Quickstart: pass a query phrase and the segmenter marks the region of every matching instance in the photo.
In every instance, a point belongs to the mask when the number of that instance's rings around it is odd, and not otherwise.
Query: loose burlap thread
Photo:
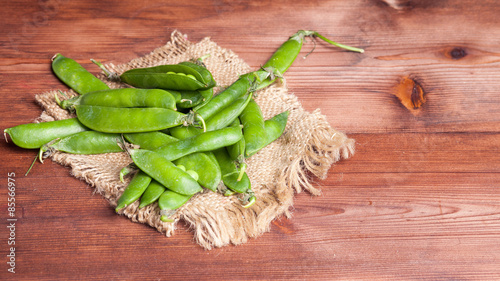
[[[265,119],[269,118],[286,110],[290,112],[288,121],[284,134],[277,140],[247,160],[247,172],[257,199],[256,203],[248,209],[243,208],[237,196],[226,197],[220,194],[207,190],[195,195],[173,215],[174,222],[161,222],[157,203],[138,209],[138,201],[118,212],[134,222],[144,223],[163,233],[168,237],[173,236],[178,222],[183,221],[192,230],[195,241],[206,250],[233,244],[241,244],[268,231],[273,220],[282,215],[289,217],[295,194],[305,190],[314,195],[319,195],[321,191],[311,183],[314,178],[324,179],[333,164],[343,158],[349,158],[354,152],[354,140],[349,138],[343,133],[332,128],[320,111],[306,112],[294,94],[289,94],[284,79],[263,90],[258,91],[255,100],[260,105]],[[250,67],[233,52],[222,48],[208,38],[204,39],[197,43],[190,42],[184,34],[174,30],[170,42],[146,55],[121,65],[107,64],[107,68],[120,74],[129,69],[164,64],[172,64],[208,55],[204,62],[221,88],[229,85],[237,79],[240,75],[251,71]],[[51,155],[52,161],[71,168],[71,174],[78,179],[82,179],[108,200],[111,206],[115,207],[118,199],[132,177],[127,177],[124,182],[119,182],[119,170],[132,162],[130,158],[125,152],[96,155],[76,155],[57,152]],[[59,120],[75,116],[60,108],[55,101],[56,90],[36,95],[36,100],[44,109],[38,121]],[[112,88],[126,87],[125,85],[108,80],[102,73],[97,76]],[[70,90],[65,93],[68,97],[77,95]]]

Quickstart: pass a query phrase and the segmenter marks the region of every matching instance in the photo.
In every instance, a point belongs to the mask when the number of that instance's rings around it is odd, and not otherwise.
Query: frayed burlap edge
[[[288,94],[286,85],[283,81],[258,92],[256,99],[260,106],[266,119],[286,110],[290,111],[289,120],[284,135],[248,160],[248,174],[252,183],[252,188],[258,199],[254,205],[247,209],[242,207],[237,197],[226,197],[207,190],[194,196],[191,200],[174,214],[172,223],[162,222],[159,218],[159,209],[156,203],[138,210],[138,201],[119,212],[135,222],[147,224],[168,236],[172,236],[178,222],[182,220],[193,232],[195,241],[205,249],[245,243],[249,238],[256,237],[268,231],[273,220],[282,215],[290,216],[294,195],[305,190],[314,195],[319,195],[321,191],[311,183],[314,178],[324,179],[332,165],[341,159],[350,157],[354,152],[354,140],[331,127],[318,109],[311,113],[304,111],[300,103],[294,95]],[[189,42],[186,36],[174,30],[169,43],[144,56],[121,65],[107,64],[108,68],[118,73],[137,67],[144,67],[181,61],[202,56],[208,52],[211,56],[204,60],[220,87],[230,85],[238,76],[249,71],[250,67],[235,54],[218,46],[207,37],[197,44]],[[52,160],[62,165],[71,167],[71,175],[85,181],[109,201],[111,206],[115,207],[117,200],[130,180],[120,183],[118,175],[120,169],[132,162],[126,153],[114,153],[99,155],[74,155],[58,152],[51,156]],[[36,100],[44,110],[38,121],[46,121],[69,118],[74,116],[58,107],[53,97],[58,91],[50,91],[36,96]],[[98,74],[99,78],[107,83],[111,88],[126,87],[122,84],[110,81],[102,74]],[[65,95],[72,96],[76,94],[69,90]]]

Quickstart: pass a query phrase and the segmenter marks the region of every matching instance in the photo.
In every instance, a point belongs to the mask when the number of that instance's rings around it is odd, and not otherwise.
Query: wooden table
[[[287,37],[300,29],[312,29],[345,44],[366,48],[365,55],[350,53],[320,43],[307,59],[298,59],[286,74],[288,86],[309,112],[319,107],[333,127],[356,139],[356,154],[350,159],[337,163],[330,171],[327,179],[314,183],[324,193],[317,198],[303,192],[296,196],[292,218],[273,221],[269,232],[240,246],[230,246],[207,251],[195,244],[191,232],[183,226],[170,239],[151,228],[115,214],[114,209],[87,184],[72,177],[68,169],[50,161],[36,167],[27,178],[23,175],[36,153],[1,142],[0,250],[1,254],[0,279],[33,280],[79,279],[126,280],[173,280],[177,279],[212,280],[336,280],[388,280],[491,280],[500,278],[500,5],[497,1],[358,0],[320,1],[232,1],[228,0],[196,1],[81,1],[46,0],[42,1],[3,1],[1,12],[0,83],[1,129],[34,120],[42,112],[34,100],[34,94],[63,87],[50,70],[50,57],[59,51],[96,71],[87,58],[120,64],[143,55],[167,42],[172,31],[176,29],[188,35],[194,43],[208,36],[222,47],[232,50],[254,68],[258,68]],[[15,230],[10,232],[7,209],[9,177],[15,179]],[[13,233],[15,241],[15,275],[7,271],[10,252],[9,237]],[[304,54],[313,48],[310,43],[304,46]]]

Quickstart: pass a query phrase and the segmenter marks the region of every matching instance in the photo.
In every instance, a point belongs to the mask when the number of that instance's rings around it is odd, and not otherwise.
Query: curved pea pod
[[[139,208],[142,208],[147,206],[157,201],[161,195],[166,189],[163,185],[154,180],[152,180],[142,195],[140,199],[140,203]]]
[[[126,88],[121,89],[111,89],[107,90],[90,92],[86,94],[67,100],[60,101],[60,106],[65,109],[69,109],[75,105],[89,105],[102,106],[127,108],[136,107],[151,107],[164,108],[176,110],[176,101],[173,95],[167,91],[159,89],[148,89]]]
[[[118,211],[121,209],[126,207],[134,202],[140,198],[148,187],[152,179],[148,175],[141,171],[138,171],[134,176],[120,197],[117,202],[117,206],[115,210]]]
[[[155,131],[153,132],[133,133],[129,133],[123,134],[124,138],[129,142],[140,147],[140,148],[149,150],[153,150],[170,143],[178,141],[178,139],[171,136],[162,132]]]
[[[93,130],[110,133],[131,133],[155,131],[161,130],[181,125],[186,119],[186,115],[182,113],[169,109],[161,108],[122,108],[87,105],[75,105],[76,113],[77,117],[81,123]]]
[[[180,165],[184,166],[187,170],[191,170],[197,173],[199,177],[197,181],[202,186],[215,192],[221,180],[221,171],[218,163],[213,161],[211,157],[204,153],[193,153],[180,158],[174,161],[174,164],[178,166]]]
[[[188,202],[192,195],[185,195],[166,189],[161,195],[158,200],[158,205],[160,209],[160,215],[161,215],[160,219],[165,222],[170,222],[174,221],[169,217],[174,213],[175,210],[179,208],[187,202]]]
[[[74,60],[66,57],[58,53],[53,57],[52,62],[52,69],[56,76],[64,83],[76,92],[80,94],[85,94],[89,92],[109,89],[109,87],[102,81],[89,72],[78,63]]]
[[[174,142],[154,150],[168,160],[173,161],[189,154],[200,152],[211,151],[219,148],[228,146],[233,144],[240,140],[242,137],[241,129],[234,127],[228,127],[222,129],[199,134],[198,135]]]
[[[287,124],[288,117],[289,113],[289,111],[285,111],[272,117],[272,118],[265,121],[265,127],[267,138],[265,143],[263,147],[264,147],[273,142],[280,137],[283,133]]]
[[[258,104],[252,99],[240,115],[240,120],[243,126],[243,135],[245,139],[245,149],[246,157],[249,157],[254,154],[264,146],[267,141],[267,136],[265,128],[263,116],[260,108]]]
[[[141,149],[129,149],[128,151],[133,161],[138,168],[163,185],[167,188],[178,193],[186,195],[191,195],[201,191],[202,189],[196,180],[186,172],[176,166],[160,154],[153,151]]]
[[[46,122],[22,124],[17,126],[5,129],[3,134],[8,134],[13,142],[13,143],[22,148],[29,149],[38,149],[47,143],[55,139],[81,132],[90,130],[82,124],[77,118],[66,119]]]
[[[84,131],[56,139],[44,145],[40,149],[40,155],[45,154],[48,152],[60,151],[72,154],[82,154],[86,155],[93,154],[114,153],[123,151],[119,144],[121,141],[121,136],[118,134],[112,134],[93,131]]]
[[[249,179],[246,173],[244,173],[240,180],[238,180],[240,172],[234,161],[230,157],[225,148],[221,148],[214,151],[213,152],[216,158],[222,173],[222,180],[225,186],[231,190],[238,193],[245,193],[251,188],[251,184]]]
[[[245,152],[245,139],[241,138],[238,142],[234,144],[227,147],[226,148],[228,152],[231,159],[235,161],[239,159],[240,158],[244,158]],[[230,126],[232,127],[241,126],[241,123],[238,117]]]
[[[200,60],[193,61],[185,61],[178,64],[180,65],[184,65],[190,67],[195,70],[200,74],[203,79],[204,82],[205,80],[208,84],[207,88],[211,88],[215,86],[216,82],[213,77],[211,73],[205,66],[201,60]]]
[[[210,88],[211,81],[206,81],[204,77],[195,69],[189,66],[180,64],[176,64],[172,65],[163,65],[145,68],[138,68],[125,71],[120,77],[121,81],[137,88],[153,89],[153,88],[157,89],[186,90],[191,91]]]

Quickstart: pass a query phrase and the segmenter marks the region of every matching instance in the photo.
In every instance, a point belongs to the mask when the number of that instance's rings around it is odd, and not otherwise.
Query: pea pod
[[[243,133],[245,140],[245,148],[246,158],[252,155],[265,145],[267,138],[264,122],[263,116],[260,108],[258,104],[252,99],[240,116],[240,120],[243,126]]]
[[[202,58],[194,61],[185,61],[178,64],[180,65],[184,65],[189,67],[195,70],[200,74],[203,79],[204,82],[205,80],[208,84],[207,88],[211,88],[215,86],[216,86],[216,82],[213,77],[211,73],[202,62]]]
[[[202,104],[203,103],[209,100],[213,95],[213,88],[211,88],[206,90],[192,91],[178,91],[179,95],[179,99],[177,102],[177,107],[184,109],[192,108]]]
[[[171,161],[178,159],[183,156],[197,152],[211,151],[223,147],[234,144],[242,138],[242,134],[240,128],[227,127],[219,130],[211,131],[181,140],[156,149],[155,151]]]
[[[201,115],[203,119],[207,120],[218,111],[230,104],[247,93],[265,88],[274,82],[276,78],[284,74],[299,54],[305,37],[317,37],[328,43],[338,47],[357,52],[363,52],[363,49],[354,48],[331,41],[317,32],[313,31],[308,31],[300,30],[293,35],[278,48],[263,66],[261,69],[243,75],[223,91],[217,95],[209,102],[201,107],[196,108],[196,112]]]
[[[213,152],[221,169],[222,177],[223,182],[226,187],[235,192],[241,193],[245,193],[251,188],[251,184],[249,179],[246,173],[244,173],[240,181],[238,179],[240,172],[235,163],[229,156],[225,148],[221,148],[214,151]]]
[[[210,88],[212,81],[206,81],[204,76],[197,71],[197,70],[190,66],[179,64],[175,64],[173,65],[163,65],[145,68],[138,68],[125,71],[120,77],[121,81],[137,88],[154,89],[186,90],[191,91]]]
[[[124,138],[129,142],[140,147],[140,148],[149,150],[153,150],[170,143],[178,141],[178,139],[166,134],[159,131],[155,131],[153,132],[133,133],[129,133],[123,134]]]
[[[210,101],[202,106],[195,108],[195,112],[199,115],[205,120],[207,120],[221,110],[232,103],[237,99],[243,96],[251,90],[252,85],[252,81],[245,76],[240,78],[233,83],[219,94],[214,96]]]
[[[8,134],[13,142],[13,143],[22,148],[29,149],[39,149],[40,147],[53,140],[80,132],[90,130],[82,124],[77,118],[69,118],[71,119],[66,119],[46,122],[22,124],[17,126],[5,129],[3,134]]]
[[[161,108],[122,108],[86,105],[75,105],[76,114],[80,122],[93,130],[110,133],[133,133],[155,131],[161,130],[181,125],[186,119],[186,115],[182,113],[169,109]]]
[[[215,191],[221,179],[220,169],[215,161],[208,155],[204,153],[194,153],[179,158],[174,162],[177,166],[182,165],[188,170],[194,171],[200,176],[197,180],[199,184],[211,190]],[[131,143],[139,146],[144,149],[154,150],[167,145],[178,141],[178,139],[166,134],[159,132],[149,132],[145,133],[124,134],[125,139]],[[120,177],[122,178],[131,171],[131,170],[126,167],[120,171]]]
[[[157,89],[146,89],[125,88],[121,89],[111,89],[107,90],[90,92],[86,94],[67,100],[60,101],[60,106],[65,109],[69,109],[76,105],[90,105],[127,108],[136,107],[151,107],[164,108],[176,110],[176,102],[174,96],[168,91]]]
[[[246,139],[242,138],[238,142],[232,145],[227,147],[228,152],[231,159],[235,161],[239,159],[240,158],[244,158],[245,152],[245,140]],[[241,123],[238,117],[231,125],[232,127],[241,126]]]
[[[198,153],[189,154],[174,161],[174,164],[178,166],[180,165],[184,166],[188,170],[196,172],[199,176],[197,180],[200,185],[215,192],[221,180],[221,172],[217,162],[215,161],[207,154],[198,152]]]
[[[56,139],[44,145],[40,149],[40,156],[47,157],[47,152],[52,153],[55,151],[59,151],[74,154],[85,154],[83,155],[109,153],[122,152],[122,149],[119,144],[121,142],[121,138],[119,134],[111,134],[94,131],[84,131]]]
[[[241,138],[238,142],[230,146],[226,147],[228,154],[231,160],[235,161],[237,165],[239,170],[239,174],[237,180],[237,182],[241,180],[246,170],[247,166],[245,160],[245,138]],[[230,125],[233,127],[241,127],[241,124],[238,118]]]
[[[92,91],[103,90],[109,89],[109,87],[102,81],[89,72],[78,63],[74,60],[66,57],[58,53],[53,57],[52,62],[52,69],[56,76],[64,83],[76,92],[82,95]]]
[[[286,111],[272,117],[272,118],[265,121],[265,128],[267,137],[266,141],[263,146],[264,147],[275,141],[277,139],[282,135],[285,129],[287,123],[289,112],[290,111]]]
[[[172,222],[172,218],[171,220],[170,217],[174,212],[177,209],[186,203],[193,195],[183,195],[167,189],[163,192],[158,200],[158,204],[161,211],[160,212],[161,216],[160,219],[165,222]]]
[[[143,194],[149,185],[151,181],[151,177],[150,177],[142,171],[138,171],[117,201],[117,206],[115,210],[118,212],[121,209],[131,204],[140,198]]]
[[[185,195],[192,195],[202,190],[201,186],[188,173],[177,167],[170,161],[157,152],[141,149],[129,149],[128,151],[134,163],[138,168],[163,185],[167,188],[178,193]]]
[[[140,199],[140,203],[139,208],[142,208],[147,206],[157,201],[161,195],[166,189],[163,185],[154,180],[152,180],[142,195]]]
[[[230,105],[224,108],[206,121],[206,130],[209,131],[220,129],[228,126],[236,120],[244,111],[248,104],[252,102],[252,98],[253,94],[251,93],[246,97],[242,97],[236,100]]]

